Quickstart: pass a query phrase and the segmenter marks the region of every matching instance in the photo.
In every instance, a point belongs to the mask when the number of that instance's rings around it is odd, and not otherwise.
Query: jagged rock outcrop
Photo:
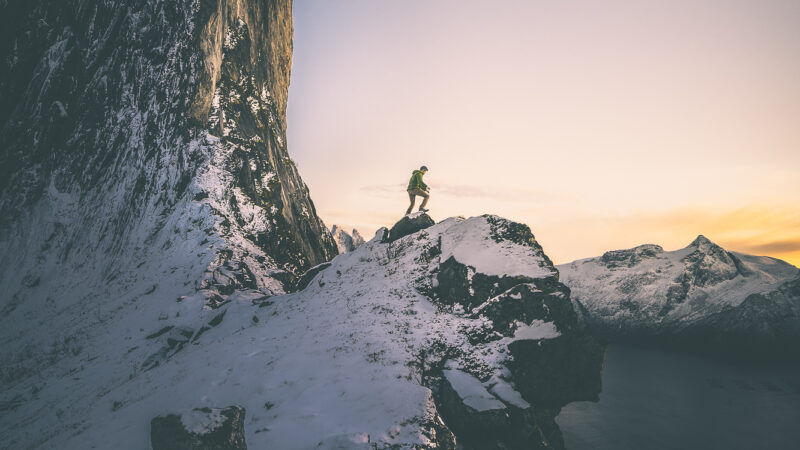
[[[563,405],[576,400],[597,400],[601,388],[600,377],[604,354],[603,347],[580,327],[569,299],[569,290],[558,281],[558,272],[544,253],[527,226],[492,216],[469,219],[466,229],[441,234],[430,232],[437,239],[433,245],[423,244],[420,261],[438,261],[438,265],[430,274],[435,277],[423,291],[437,304],[450,308],[457,314],[478,321],[480,325],[463,327],[461,331],[469,343],[479,347],[495,341],[508,340],[506,351],[512,356],[503,369],[507,376],[490,376],[470,363],[458,366],[448,359],[448,355],[461,355],[459,349],[441,348],[424,349],[423,360],[439,355],[423,365],[432,367],[424,372],[425,385],[431,387],[439,411],[463,448],[562,448],[563,440],[554,419]],[[425,214],[404,218],[393,227],[384,241],[401,249],[418,241],[432,241],[428,231],[445,225],[434,225]],[[496,245],[502,257],[487,249]]]
[[[245,410],[237,405],[225,408],[196,408],[181,415],[172,414],[162,417],[156,417],[151,422],[151,445],[153,450],[247,450],[244,433]]]
[[[793,343],[800,337],[800,295],[796,288],[800,280],[800,271],[795,267],[777,259],[729,252],[700,235],[686,248],[668,252],[656,245],[643,245],[631,249],[610,251],[600,257],[581,260],[559,266],[563,282],[572,290],[572,299],[581,317],[595,332],[608,338],[648,342],[712,354],[739,357],[799,359],[800,352]]]
[[[338,249],[339,254],[353,251],[357,247],[365,242],[363,238],[356,229],[352,229],[352,234],[349,234],[345,231],[336,225],[332,226],[331,233]]]

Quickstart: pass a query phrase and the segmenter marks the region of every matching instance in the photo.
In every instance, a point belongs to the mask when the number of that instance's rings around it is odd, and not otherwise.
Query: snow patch
[[[553,272],[542,256],[535,248],[521,245],[508,241],[495,242],[491,237],[491,230],[490,225],[485,217],[474,217],[466,220],[454,218],[448,219],[433,227],[441,230],[442,242],[442,261],[452,256],[459,262],[468,266],[474,267],[476,272],[494,276],[526,276],[532,278],[543,278],[553,276]]]
[[[206,411],[196,409],[186,412],[180,416],[182,424],[187,431],[199,435],[205,435],[215,430],[225,422],[226,418],[222,413],[222,409],[214,408]]]
[[[491,393],[506,402],[522,409],[528,408],[531,406],[527,401],[523,399],[520,393],[508,382],[502,379],[494,377],[489,384],[493,383],[489,389]]]
[[[519,324],[517,329],[515,331],[514,340],[527,340],[550,339],[558,337],[561,335],[556,328],[555,323],[551,322],[546,322],[539,320],[533,320],[530,325],[523,324]]]
[[[500,401],[489,393],[479,380],[471,375],[459,370],[448,369],[443,371],[445,377],[462,400],[464,404],[478,411],[483,411],[499,409],[504,409],[505,405]]]

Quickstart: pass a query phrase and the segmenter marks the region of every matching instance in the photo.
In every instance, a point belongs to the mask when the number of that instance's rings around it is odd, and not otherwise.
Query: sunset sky
[[[403,215],[409,201],[404,190],[412,170],[425,163],[430,169],[424,180],[432,187],[431,214],[435,219],[491,213],[528,224],[556,264],[646,243],[658,243],[668,250],[684,247],[700,233],[730,250],[777,257],[800,266],[800,2],[795,0],[545,1],[294,1],[294,59],[288,111],[288,145],[325,224],[357,229],[369,239],[379,226],[390,226]]]

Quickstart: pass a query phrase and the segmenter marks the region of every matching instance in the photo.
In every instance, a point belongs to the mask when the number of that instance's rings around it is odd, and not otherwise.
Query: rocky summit
[[[319,216],[286,146],[286,110],[292,43],[291,2],[282,0],[68,1],[4,2],[1,7],[0,107],[0,359],[0,440],[5,448],[241,449],[436,448],[564,448],[555,418],[564,403],[597,399],[604,349],[581,327],[559,274],[527,226],[493,216],[448,219],[439,223],[420,213],[337,256],[336,243]]]
[[[389,229],[387,234],[382,238],[386,242],[390,242],[431,226],[435,224],[435,221],[427,214],[423,212],[417,212],[403,217]]]
[[[468,218],[452,218],[389,243],[370,241],[316,269],[302,291],[269,297],[257,290],[236,290],[223,305],[210,309],[201,293],[143,304],[151,314],[129,314],[126,321],[104,328],[104,339],[83,341],[55,367],[46,368],[39,377],[18,379],[5,392],[11,396],[2,419],[5,441],[12,446],[58,446],[62,448],[90,448],[112,439],[133,448],[171,448],[178,443],[240,442],[243,435],[248,448],[306,449],[311,448],[564,448],[555,418],[563,405],[577,400],[598,400],[604,350],[578,323],[566,287],[558,281],[558,274],[526,227],[494,216]]]
[[[571,289],[572,299],[581,319],[596,333],[612,339],[631,340],[656,343],[705,353],[735,357],[750,357],[800,361],[800,351],[795,344],[800,337],[800,270],[780,260],[727,251],[701,234],[685,248],[673,251],[664,251],[660,246],[649,244],[625,250],[610,251],[599,257],[580,260],[558,266],[564,283]]]

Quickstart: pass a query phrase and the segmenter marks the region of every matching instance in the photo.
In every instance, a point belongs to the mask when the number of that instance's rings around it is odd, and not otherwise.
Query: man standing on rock
[[[410,201],[410,205],[405,215],[411,214],[413,208],[415,203],[415,196],[420,196],[424,198],[419,208],[419,211],[427,212],[428,211],[425,207],[429,199],[429,188],[423,181],[423,176],[428,170],[427,166],[422,165],[419,170],[414,170],[411,177],[407,190]]]

